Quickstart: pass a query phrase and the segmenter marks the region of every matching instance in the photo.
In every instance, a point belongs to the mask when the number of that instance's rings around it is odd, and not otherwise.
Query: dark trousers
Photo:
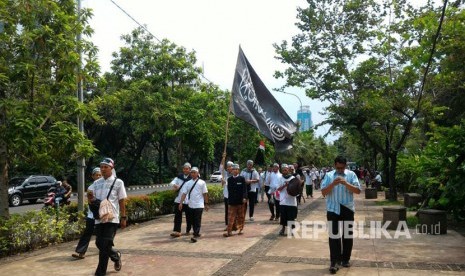
[[[113,242],[116,231],[119,225],[115,223],[102,223],[96,225],[96,245],[99,250],[99,261],[95,275],[105,275],[107,270],[108,262],[109,258],[114,262],[118,261],[119,257],[117,253],[113,248],[114,244]]]
[[[254,213],[254,209],[257,199],[257,193],[255,189],[254,191],[250,191],[248,192],[249,206],[249,216],[250,218],[253,217]]]
[[[306,189],[307,198],[309,196],[313,197],[313,186],[311,183],[310,185],[305,185]]]
[[[86,217],[86,226],[82,235],[81,236],[77,245],[75,251],[76,252],[80,254],[85,254],[88,248],[89,243],[94,232],[95,220],[90,218]]]
[[[342,227],[350,227],[349,234],[353,235],[354,212],[348,208],[341,205],[340,208],[340,214],[338,215],[333,212],[327,212],[327,218],[329,225],[330,234],[329,241],[330,255],[331,267],[341,261],[350,261],[351,253],[353,245],[353,237],[344,237],[344,229],[339,229],[339,223],[342,222]],[[335,237],[331,238],[331,234],[334,235],[339,235],[341,233],[340,237]],[[353,225],[348,225],[343,222],[351,222]]]
[[[225,225],[228,225],[228,206],[229,206],[228,202],[228,198],[224,198],[225,215]]]
[[[279,218],[280,216],[280,201],[275,199],[275,205],[274,203],[276,210],[276,218]]]
[[[270,203],[271,196],[268,192],[270,188],[269,186],[265,186],[265,193],[267,197],[268,201],[268,204],[270,212],[273,217],[275,216],[275,204]]]
[[[183,204],[182,210],[180,212],[179,207],[179,203],[175,203],[174,206],[174,224],[173,231],[176,232],[181,232],[182,220],[182,214],[184,211],[186,218],[186,232],[189,232],[191,229],[191,222],[188,217],[189,217],[188,206],[187,204]]]
[[[281,205],[280,208],[281,212],[280,215],[280,225],[284,226],[283,227],[287,226],[289,221],[295,221],[297,217],[298,210],[297,206],[295,206]]]
[[[195,235],[199,235],[200,233],[201,223],[203,211],[203,208],[189,208],[189,212],[191,213],[191,223],[193,227],[194,236]]]

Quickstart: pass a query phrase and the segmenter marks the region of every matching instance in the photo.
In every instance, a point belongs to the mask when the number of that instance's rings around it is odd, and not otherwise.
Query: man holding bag
[[[100,163],[100,168],[102,177],[95,181],[93,185],[88,190],[88,199],[91,202],[97,199],[103,202],[106,198],[112,206],[112,219],[104,222],[101,218],[95,220],[96,228],[96,245],[99,250],[99,263],[95,275],[105,275],[107,270],[108,261],[109,257],[114,263],[114,267],[116,271],[120,271],[122,267],[121,253],[113,249],[113,241],[119,224],[123,230],[126,226],[127,216],[126,218],[125,199],[127,196],[123,181],[112,174],[112,170],[114,167],[114,161],[110,158],[104,158]]]

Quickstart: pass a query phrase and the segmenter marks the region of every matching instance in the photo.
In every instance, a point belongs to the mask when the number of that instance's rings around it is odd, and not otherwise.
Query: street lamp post
[[[291,95],[296,97],[299,101],[300,105],[300,110],[301,112],[303,107],[301,99],[295,94],[283,91],[277,90],[274,91],[278,92]],[[299,124],[299,128],[300,130],[300,126]]]
[[[85,157],[80,157],[77,161],[77,180],[78,202],[78,210],[83,212],[84,208],[85,176]],[[81,32],[77,36],[77,44],[79,55],[79,60],[80,60],[78,68],[78,85],[77,96],[80,103],[84,103],[83,84],[81,74],[82,58],[81,49],[79,45],[81,38]],[[78,115],[77,121],[77,125],[80,132],[84,135],[84,126],[83,121]],[[77,9],[78,17],[80,20],[81,8],[81,0],[77,0]]]

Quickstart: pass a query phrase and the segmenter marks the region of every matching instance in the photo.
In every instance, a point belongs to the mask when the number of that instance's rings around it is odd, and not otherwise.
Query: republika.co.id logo
[[[337,226],[330,221],[304,221],[300,222],[296,221],[289,221],[287,227],[287,238],[304,239],[318,239],[319,235],[325,233],[331,238],[335,239],[343,237],[345,238],[362,239],[398,239],[402,237],[409,239],[413,238],[410,231],[412,231],[416,234],[430,233],[431,234],[439,234],[440,228],[440,223],[433,225],[416,225],[415,229],[409,229],[407,225],[406,221],[399,221],[394,229],[394,233],[388,231],[392,221],[371,221],[368,223],[364,221],[350,221],[338,222]]]

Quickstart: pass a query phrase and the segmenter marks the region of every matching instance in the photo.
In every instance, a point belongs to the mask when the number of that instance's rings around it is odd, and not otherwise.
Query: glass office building
[[[310,106],[302,106],[297,115],[297,120],[300,126],[299,131],[301,132],[310,130],[313,126],[312,118],[310,108]]]

